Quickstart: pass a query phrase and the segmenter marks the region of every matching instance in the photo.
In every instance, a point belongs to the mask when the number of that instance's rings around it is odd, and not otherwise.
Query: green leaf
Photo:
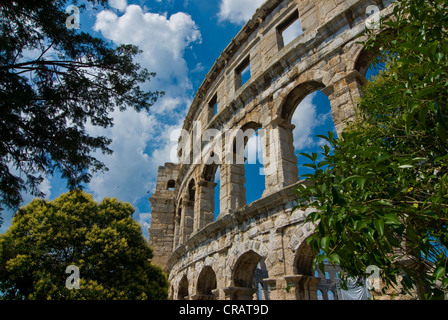
[[[397,168],[403,169],[410,168],[414,168],[414,166],[413,165],[405,164],[407,165],[402,165]]]
[[[361,190],[363,190],[366,182],[366,178],[359,178],[355,181],[357,181],[357,183]]]
[[[331,162],[329,161],[322,161],[318,163],[318,167],[319,169],[324,166],[327,165],[331,164]]]
[[[438,280],[445,275],[445,267],[441,266],[440,266],[435,270],[434,275],[434,277],[436,281]]]
[[[321,248],[323,251],[327,251],[329,246],[330,241],[329,237],[323,237],[321,240]]]
[[[381,199],[382,200],[379,200],[373,203],[377,204],[389,206],[391,206],[393,205],[389,202],[385,200]]]
[[[317,170],[317,166],[314,164],[303,164],[304,167],[309,167],[314,169]]]
[[[355,179],[362,178],[362,177],[358,175],[353,175],[355,176],[350,176],[346,178],[345,178],[341,181],[341,185],[344,184],[344,183]]]
[[[393,225],[397,225],[401,224],[401,222],[397,216],[398,215],[391,213],[389,213],[385,215],[385,223],[388,224]]]
[[[298,153],[303,156],[304,156],[313,161],[314,161],[313,158],[314,157],[306,153]]]
[[[337,253],[333,253],[327,258],[329,262],[336,264],[340,264],[340,258],[338,254]]]
[[[375,228],[378,232],[381,237],[384,235],[384,220],[382,219],[378,219],[373,222],[373,223],[375,227]]]
[[[330,151],[330,147],[328,145],[324,145],[323,147],[322,145],[322,148],[324,152],[325,155],[329,155]]]
[[[388,154],[384,154],[379,156],[375,159],[375,164],[377,164],[386,160],[392,157],[392,156]]]

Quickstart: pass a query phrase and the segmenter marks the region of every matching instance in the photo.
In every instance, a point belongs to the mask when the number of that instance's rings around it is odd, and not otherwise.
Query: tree
[[[115,109],[124,110],[128,108],[147,111],[162,93],[144,91],[138,86],[155,76],[132,61],[139,49],[131,45],[123,45],[111,49],[107,43],[100,39],[74,29],[67,28],[66,21],[70,15],[65,12],[66,0],[40,0],[36,1],[8,0],[0,2],[0,192],[0,205],[16,210],[22,202],[21,191],[27,191],[38,197],[44,196],[39,190],[39,185],[46,176],[59,172],[67,181],[68,189],[73,190],[90,181],[92,173],[108,169],[91,154],[98,150],[105,154],[113,153],[108,147],[112,141],[106,137],[92,137],[86,130],[86,124],[107,128],[114,124],[110,113]],[[94,5],[104,5],[107,0],[87,0]],[[80,1],[72,1],[75,6]],[[86,6],[80,4],[81,11]]]
[[[152,251],[142,236],[141,227],[131,216],[134,210],[129,203],[119,202],[115,199],[106,198],[100,203],[96,203],[91,196],[78,189],[62,195],[53,201],[35,199],[17,212],[8,231],[0,237],[0,291],[6,299],[166,299],[168,290],[167,276],[160,268],[151,264]],[[80,285],[79,290],[66,288],[67,279],[71,276],[66,270],[70,265],[79,268]]]
[[[425,299],[443,298],[447,291],[448,279],[447,267],[448,257],[448,143],[447,139],[448,119],[448,1],[397,0],[392,19],[382,22],[383,33],[378,34],[366,29],[366,49],[379,49],[379,61],[386,63],[386,68],[376,79],[365,86],[358,107],[359,116],[357,120],[349,124],[338,139],[330,132],[326,138],[329,145],[323,147],[324,161],[317,163],[317,154],[302,154],[314,162],[308,165],[314,168],[315,172],[306,176],[311,186],[298,188],[299,203],[298,207],[313,206],[318,210],[307,218],[316,224],[315,233],[307,240],[316,254],[316,262],[321,263],[325,260],[338,264],[351,277],[363,277],[369,264],[381,268],[380,277],[386,285],[397,284],[399,274],[403,276],[402,284],[406,290],[416,288],[420,298]]]

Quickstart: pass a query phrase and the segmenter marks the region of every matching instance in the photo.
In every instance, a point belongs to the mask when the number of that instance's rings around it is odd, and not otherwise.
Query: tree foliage
[[[448,143],[447,139],[448,121],[448,1],[397,0],[392,19],[382,22],[383,32],[379,35],[367,29],[365,47],[379,49],[379,61],[386,63],[386,68],[376,79],[365,86],[358,108],[359,114],[358,120],[349,124],[338,139],[330,132],[326,138],[328,145],[323,147],[324,161],[317,162],[317,154],[302,154],[312,160],[315,173],[307,175],[311,187],[299,186],[300,207],[312,205],[318,209],[307,218],[316,224],[316,232],[307,240],[317,256],[316,261],[322,263],[325,259],[338,264],[350,276],[357,277],[364,276],[368,265],[375,265],[381,269],[380,275],[383,282],[389,285],[397,284],[398,276],[403,276],[402,286],[406,289],[416,288],[420,298],[431,299],[442,298],[448,287],[447,259],[448,255]]]
[[[67,193],[52,201],[36,199],[17,212],[8,231],[0,237],[0,291],[5,299],[166,299],[168,287],[167,276],[160,268],[151,264],[152,251],[142,236],[141,227],[131,216],[134,210],[129,203],[119,202],[115,199],[106,198],[99,204],[82,191],[76,190]],[[66,268],[71,265],[78,266],[80,274],[80,288],[69,290],[66,286],[66,280],[71,275],[66,273]]]
[[[111,49],[108,44],[100,39],[74,29],[67,29],[66,22],[69,15],[65,12],[67,1],[55,0],[26,1],[22,0],[4,0],[0,5],[0,205],[14,209],[18,208],[22,200],[21,191],[27,191],[36,196],[43,197],[38,186],[47,175],[59,171],[67,181],[68,187],[72,190],[90,181],[92,173],[106,170],[105,166],[91,154],[96,150],[108,154],[112,152],[108,147],[112,141],[106,137],[92,137],[86,130],[86,124],[107,128],[114,124],[110,114],[114,109],[124,110],[129,107],[138,110],[148,110],[159,96],[160,92],[145,92],[139,86],[155,75],[133,62],[133,58],[139,51],[136,46],[124,45]],[[85,0],[90,5],[104,5],[107,0]],[[74,0],[72,4],[79,5],[81,10],[85,7]]]

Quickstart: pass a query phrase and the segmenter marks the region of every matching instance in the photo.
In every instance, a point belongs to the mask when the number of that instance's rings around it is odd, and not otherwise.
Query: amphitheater
[[[308,299],[324,299],[338,299],[335,287],[337,267],[328,266],[326,270],[314,270],[312,253],[305,240],[313,231],[313,225],[305,222],[305,217],[314,209],[292,210],[296,203],[295,187],[300,183],[296,156],[294,152],[291,118],[300,102],[311,93],[320,89],[330,100],[332,118],[338,135],[343,130],[345,121],[355,116],[355,105],[365,80],[365,73],[372,59],[360,43],[360,38],[373,14],[388,17],[392,12],[391,0],[266,0],[220,55],[198,90],[183,124],[183,132],[188,132],[179,139],[177,164],[167,163],[159,168],[156,189],[150,200],[152,207],[152,218],[149,243],[154,249],[153,262],[163,267],[170,277],[170,298],[195,300]],[[246,205],[244,164],[234,160],[239,150],[236,132],[254,131],[262,128],[263,162],[265,174],[265,189],[261,198]],[[302,32],[291,41],[286,42],[284,36],[289,27],[299,21]],[[219,170],[219,216],[214,218],[215,173]],[[250,78],[243,81],[243,70],[250,70]],[[243,134],[243,146],[247,139]]]

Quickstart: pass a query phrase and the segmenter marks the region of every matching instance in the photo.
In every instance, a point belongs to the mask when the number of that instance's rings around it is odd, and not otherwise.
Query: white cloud
[[[145,12],[139,5],[129,5],[123,15],[119,16],[112,11],[104,10],[98,14],[94,29],[101,32],[104,37],[118,44],[128,43],[136,45],[144,52],[138,58],[138,62],[152,72],[156,72],[157,76],[152,81],[151,87],[155,87],[175,96],[185,95],[185,90],[191,90],[191,83],[188,77],[188,67],[184,57],[185,50],[195,43],[201,43],[201,34],[196,24],[188,14],[181,12],[174,14],[169,17],[155,13]]]
[[[293,130],[294,142],[294,146],[296,150],[302,150],[306,148],[314,147],[318,145],[323,141],[320,140],[316,141],[315,136],[314,129],[319,126],[324,125],[331,116],[331,112],[317,115],[316,107],[313,103],[313,100],[317,93],[318,92],[314,92],[306,97],[297,107],[295,111],[291,122],[295,125],[295,129]]]
[[[137,220],[138,223],[142,226],[143,232],[147,237],[148,235],[148,230],[150,226],[151,218],[151,213],[140,213],[139,217]]]
[[[119,14],[106,9],[98,13],[94,29],[116,44],[135,44],[143,51],[136,59],[140,65],[157,74],[150,83],[142,86],[143,89],[165,91],[165,95],[152,106],[150,113],[143,112],[139,113],[131,109],[121,112],[113,112],[114,126],[107,129],[89,126],[88,131],[93,135],[103,135],[113,139],[110,148],[114,151],[113,155],[96,154],[96,157],[108,167],[108,172],[93,176],[89,188],[98,200],[104,197],[116,197],[120,200],[131,202],[136,208],[135,218],[142,225],[145,234],[150,222],[150,213],[138,211],[137,205],[147,200],[148,194],[154,192],[158,166],[170,161],[170,153],[175,143],[170,141],[170,132],[180,127],[192,100],[192,87],[189,77],[189,69],[184,57],[185,51],[193,45],[201,42],[201,34],[196,24],[188,14],[180,12],[169,16],[148,12],[137,5],[129,5]],[[114,6],[121,8],[117,0]]]
[[[220,21],[229,21],[232,23],[241,25],[248,21],[252,17],[255,12],[257,8],[261,6],[265,0],[221,0],[220,7],[220,12],[218,13],[218,17]]]
[[[127,5],[127,0],[109,0],[109,5],[113,8],[118,9],[120,11],[124,11],[126,9]]]

